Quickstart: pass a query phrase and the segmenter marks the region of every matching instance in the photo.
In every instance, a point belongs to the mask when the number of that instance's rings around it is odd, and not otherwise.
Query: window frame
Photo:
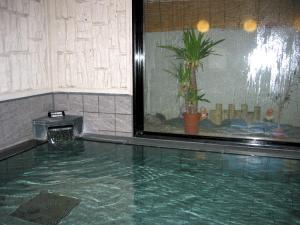
[[[133,71],[133,136],[143,138],[163,139],[170,140],[179,140],[191,142],[211,143],[222,144],[228,144],[264,147],[300,147],[300,143],[275,140],[269,140],[258,137],[249,138],[251,137],[220,137],[197,135],[178,134],[170,133],[156,132],[144,131],[144,81],[145,63],[144,40],[143,36],[144,34],[144,0],[132,0],[132,49]]]

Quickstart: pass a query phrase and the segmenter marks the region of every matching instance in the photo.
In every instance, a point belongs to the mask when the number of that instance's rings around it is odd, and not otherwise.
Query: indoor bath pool
[[[39,146],[34,149],[0,162],[0,225],[38,224],[24,219],[16,212],[22,204],[23,210],[34,202],[33,199],[44,194],[45,205],[49,196],[44,193],[49,193],[67,197],[72,201],[55,200],[53,204],[58,208],[72,204],[61,219],[55,221],[61,225],[138,224],[168,224],[172,225],[193,224],[300,224],[300,162],[296,160],[203,152],[118,144],[84,141],[80,140],[61,146],[54,146],[46,144]],[[43,210],[36,207],[34,211],[29,208],[26,213],[33,214]],[[54,212],[48,216],[56,216]]]

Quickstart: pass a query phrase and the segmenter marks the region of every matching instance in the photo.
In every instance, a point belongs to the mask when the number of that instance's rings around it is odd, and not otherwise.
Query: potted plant
[[[178,95],[184,99],[185,103],[185,111],[183,115],[184,116],[185,132],[188,134],[197,134],[199,129],[198,126],[200,118],[200,114],[198,111],[198,101],[210,102],[204,98],[205,94],[200,94],[197,83],[197,71],[200,66],[203,70],[203,62],[202,60],[210,55],[218,55],[213,51],[213,47],[225,40],[224,39],[216,41],[211,40],[210,38],[206,38],[203,33],[196,31],[192,29],[187,30],[183,31],[183,47],[179,47],[170,45],[160,46],[159,47],[169,50],[175,53],[174,57],[180,61],[179,67],[177,67],[176,72],[176,76],[178,80],[179,90]]]

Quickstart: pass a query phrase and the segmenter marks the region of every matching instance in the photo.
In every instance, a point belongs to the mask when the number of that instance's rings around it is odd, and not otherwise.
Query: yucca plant
[[[191,71],[189,67],[185,67],[183,64],[179,64],[179,67],[175,66],[175,71],[165,70],[172,75],[177,79],[178,83],[178,97],[183,97],[185,101],[185,107],[189,109],[189,106],[197,104],[198,101],[208,102],[210,101],[204,98],[205,94],[197,95],[202,91],[200,90],[196,91],[190,88],[191,84],[190,79],[191,81]]]
[[[174,70],[164,70],[175,77],[178,83],[178,97],[185,97],[186,96],[188,91],[189,91],[191,72],[189,68],[184,67],[184,66],[182,63],[178,66],[174,65]]]
[[[169,50],[175,53],[174,57],[179,60],[181,60],[180,66],[177,69],[177,73],[179,85],[179,95],[185,99],[185,104],[186,112],[190,114],[196,114],[198,111],[198,102],[201,101],[210,102],[204,98],[204,94],[198,95],[199,93],[196,76],[198,68],[201,67],[203,68],[203,62],[202,60],[210,55],[218,55],[213,51],[213,47],[225,40],[224,39],[216,41],[210,39],[205,37],[204,33],[199,32],[192,29],[187,30],[183,31],[183,47],[180,47],[169,45],[158,46],[160,47]],[[187,80],[183,81],[185,82],[184,89],[182,89],[181,82],[180,78],[184,75]]]

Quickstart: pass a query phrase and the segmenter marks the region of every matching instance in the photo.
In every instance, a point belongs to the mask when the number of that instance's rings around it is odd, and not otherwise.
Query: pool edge
[[[285,148],[281,147],[276,148],[276,146],[272,147],[253,146],[244,146],[225,143],[218,142],[214,143],[197,142],[193,142],[178,140],[157,139],[136,137],[122,137],[90,134],[86,133],[79,137],[84,140],[100,142],[109,142],[119,144],[137,145],[141,145],[151,147],[168,148],[175,149],[173,148],[192,151],[201,151],[221,153],[232,154],[248,155],[253,156],[262,156],[293,159],[300,160],[300,149],[297,147],[289,147]]]
[[[178,140],[157,139],[136,137],[120,137],[116,136],[100,135],[86,133],[76,138],[88,141],[101,142],[105,142],[118,144],[135,145],[151,147],[174,149],[179,149],[191,151],[197,151],[210,152],[230,154],[235,154],[253,156],[261,156],[292,159],[300,160],[300,148],[290,148],[292,147],[284,148],[280,147],[276,148],[276,146],[272,147],[252,146],[244,146],[236,145],[225,143],[218,142],[214,143],[198,142],[193,142]],[[0,150],[0,161],[7,159],[21,153],[29,150],[39,145],[46,143],[46,141],[41,141],[32,139],[7,148],[5,148]]]
[[[12,146],[6,148],[0,149],[0,161],[1,161],[19,154],[23,152],[29,151],[31,149],[39,145],[46,143],[45,141],[41,141],[32,139],[25,141]]]

